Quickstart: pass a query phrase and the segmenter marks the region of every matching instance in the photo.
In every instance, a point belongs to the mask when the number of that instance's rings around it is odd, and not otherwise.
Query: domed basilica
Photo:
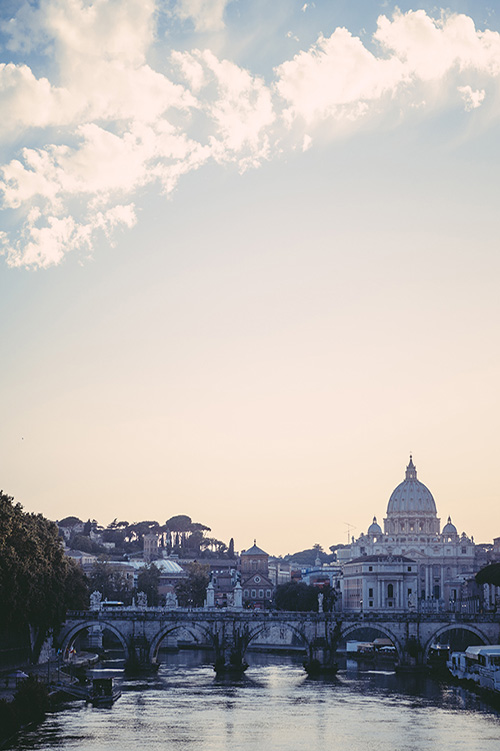
[[[459,535],[449,516],[445,526],[441,530],[435,502],[432,493],[417,477],[417,471],[411,455],[405,478],[394,490],[389,498],[383,532],[375,516],[366,533],[338,551],[338,561],[344,565],[363,560],[368,556],[378,560],[402,558],[416,563],[416,593],[420,601],[427,600],[440,601],[447,607],[457,599],[457,594],[465,576],[475,571],[475,542],[464,533]]]

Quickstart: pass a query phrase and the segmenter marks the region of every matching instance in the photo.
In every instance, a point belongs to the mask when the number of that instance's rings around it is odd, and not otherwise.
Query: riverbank
[[[0,742],[3,746],[17,732],[30,724],[42,722],[45,718],[51,704],[48,687],[35,676],[30,676],[22,681],[13,696],[12,700],[0,699]]]
[[[16,732],[29,725],[44,721],[47,712],[56,706],[63,686],[70,686],[75,680],[71,673],[90,666],[98,661],[98,655],[86,653],[81,653],[69,663],[62,663],[60,659],[52,660],[36,665],[25,663],[5,669],[0,672],[0,747],[4,745]],[[57,691],[54,687],[55,683],[60,687]]]

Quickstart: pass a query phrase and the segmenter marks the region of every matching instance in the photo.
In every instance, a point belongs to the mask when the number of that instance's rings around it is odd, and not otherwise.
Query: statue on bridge
[[[137,593],[137,604],[138,608],[142,609],[146,609],[147,607],[147,594],[141,591]]]
[[[168,592],[166,596],[165,609],[170,610],[174,609],[178,607],[178,602],[177,597],[174,592]]]
[[[102,598],[102,593],[98,591],[95,591],[91,593],[90,598],[90,609],[93,610],[100,610]]]

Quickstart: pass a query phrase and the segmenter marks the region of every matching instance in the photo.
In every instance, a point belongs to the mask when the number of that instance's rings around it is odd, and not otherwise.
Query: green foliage
[[[485,584],[492,584],[496,586],[500,586],[500,563],[493,563],[483,568],[475,574],[475,578],[476,582],[480,585]]]
[[[21,724],[16,713],[12,702],[9,702],[4,699],[0,699],[0,741],[5,740],[15,733],[19,728]]]
[[[90,537],[83,534],[77,534],[72,536],[69,543],[70,548],[91,554],[99,555],[107,549],[90,539]]]
[[[178,583],[175,588],[179,604],[183,607],[202,607],[204,603],[206,595],[206,591],[209,581],[209,566],[193,562],[186,567],[188,574],[187,578]]]
[[[18,715],[24,723],[29,722],[37,722],[43,720],[49,705],[48,691],[46,685],[35,677],[31,676],[27,679],[23,680],[14,697],[13,705]]]
[[[328,584],[321,589],[301,582],[292,581],[277,586],[275,593],[275,605],[277,609],[281,610],[305,612],[310,611],[318,611],[318,596],[320,592],[323,594],[323,610],[326,612],[331,610],[336,598],[336,593]]]
[[[85,607],[87,592],[83,573],[64,553],[57,526],[39,514],[24,513],[19,503],[13,504],[13,498],[0,491],[0,626],[9,630],[22,628],[28,624],[36,628],[39,642],[48,631],[63,622],[67,608]]]
[[[15,695],[13,701],[0,700],[0,741],[9,738],[24,725],[35,722],[39,722],[43,720],[49,707],[49,699],[47,687],[33,676],[22,682]]]
[[[91,591],[100,591],[104,599],[111,600],[118,600],[130,605],[132,598],[133,588],[132,584],[122,572],[118,568],[107,561],[97,561],[93,565],[88,578],[89,582],[89,587]]]
[[[312,548],[299,551],[293,554],[286,555],[285,560],[290,561],[300,566],[309,566],[311,567],[315,565],[316,558],[319,558],[321,563],[326,563],[334,560],[335,556],[333,555],[329,555],[323,552],[319,544],[315,544]]]
[[[82,520],[75,516],[68,516],[58,522],[58,526],[61,527],[71,527],[77,524],[83,524]]]
[[[184,515],[176,515],[167,520],[165,524],[166,528],[173,532],[189,532],[191,529],[192,521],[190,516]]]
[[[147,596],[148,600],[148,606],[157,606],[159,600],[158,589],[160,578],[160,572],[153,562],[147,566],[142,567],[138,573],[137,586],[137,592],[143,591]]]

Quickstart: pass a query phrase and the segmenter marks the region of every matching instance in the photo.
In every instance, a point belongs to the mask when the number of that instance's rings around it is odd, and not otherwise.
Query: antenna
[[[344,523],[347,527],[347,539],[348,545],[350,542],[350,533],[351,529],[357,529],[357,527],[356,526],[349,523]]]

